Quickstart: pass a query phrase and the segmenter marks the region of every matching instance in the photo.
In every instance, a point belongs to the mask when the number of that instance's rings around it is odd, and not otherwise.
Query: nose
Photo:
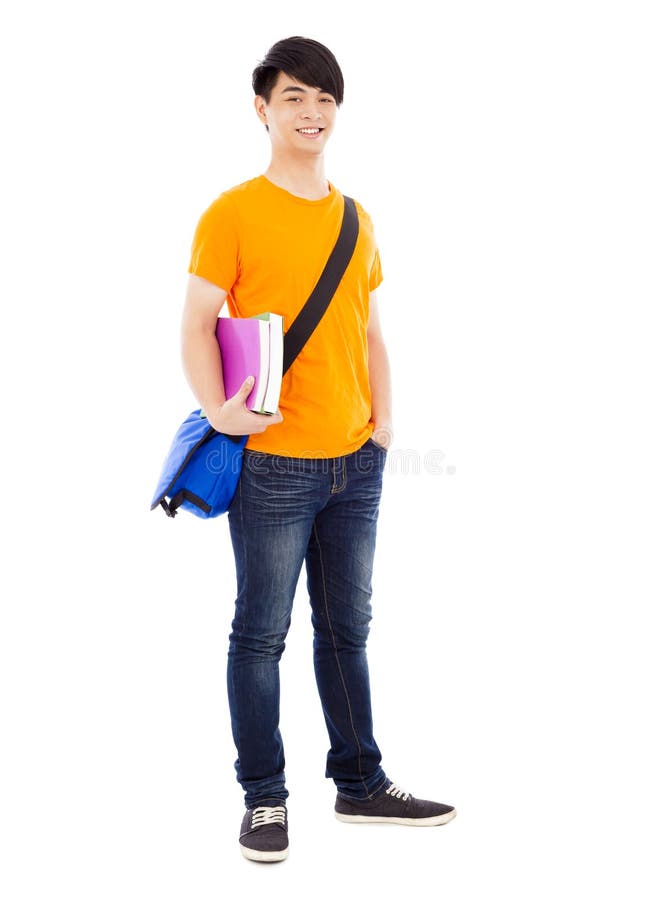
[[[306,103],[304,107],[300,112],[301,117],[306,119],[317,118],[321,118],[321,113],[314,103],[314,101]]]

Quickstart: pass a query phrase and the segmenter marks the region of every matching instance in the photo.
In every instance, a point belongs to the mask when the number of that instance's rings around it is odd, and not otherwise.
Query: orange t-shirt
[[[329,196],[315,201],[297,197],[261,175],[221,194],[202,215],[195,233],[189,270],[226,291],[230,315],[247,318],[266,311],[283,315],[285,333],[306,301],[324,268],[339,233],[343,212],[343,195],[331,184]],[[247,448],[285,456],[323,458],[347,455],[362,445],[372,432],[366,332],[369,316],[369,295],[383,280],[371,219],[358,202],[359,234],[356,249],[335,295],[318,326],[283,379],[279,406],[284,421],[248,438]]]

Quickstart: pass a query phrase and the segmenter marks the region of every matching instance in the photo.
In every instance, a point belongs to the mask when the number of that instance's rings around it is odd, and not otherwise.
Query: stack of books
[[[253,375],[256,381],[246,401],[247,408],[257,413],[274,414],[278,408],[283,371],[283,316],[268,312],[252,318],[219,317],[216,329],[216,336],[220,347],[225,394],[228,399],[236,394],[248,376]]]

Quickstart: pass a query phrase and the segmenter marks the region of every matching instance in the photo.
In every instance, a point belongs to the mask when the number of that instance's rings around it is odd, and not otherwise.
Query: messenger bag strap
[[[321,320],[334,295],[353,254],[358,237],[359,223],[355,203],[350,197],[344,196],[344,212],[339,236],[323,271],[310,296],[284,336],[283,365],[283,375],[290,367]]]

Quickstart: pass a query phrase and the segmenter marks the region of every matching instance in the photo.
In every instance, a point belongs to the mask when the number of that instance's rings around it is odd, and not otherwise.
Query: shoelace
[[[276,807],[258,807],[254,809],[251,822],[251,828],[256,828],[264,825],[273,824],[285,825],[285,821],[286,811],[284,806],[278,806]]]
[[[393,782],[386,791],[386,793],[398,799],[405,801],[409,798],[409,793],[404,791],[395,784]]]

